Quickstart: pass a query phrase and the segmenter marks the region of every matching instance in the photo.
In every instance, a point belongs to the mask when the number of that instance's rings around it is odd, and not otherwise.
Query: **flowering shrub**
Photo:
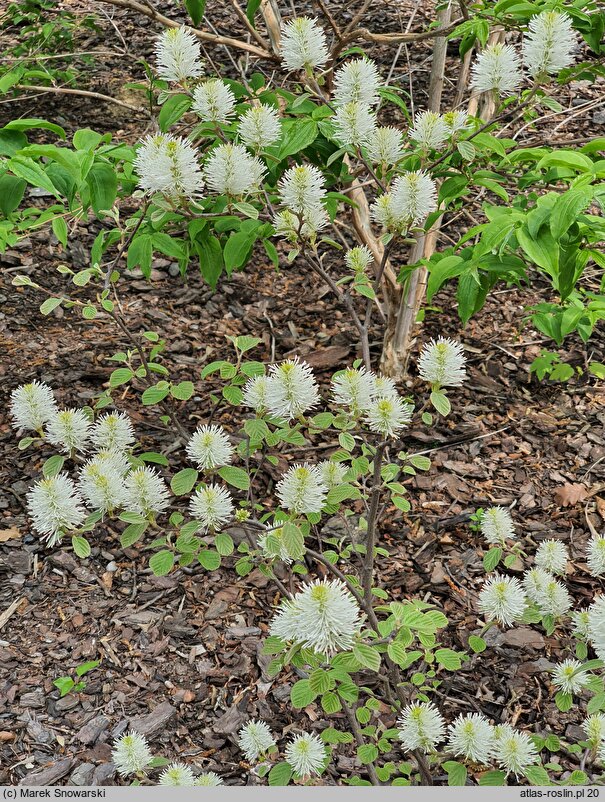
[[[449,37],[461,38],[461,53],[479,47],[471,69],[469,112],[458,108],[441,113],[433,109],[410,114],[398,86],[389,85],[373,60],[361,55],[341,60],[342,42],[331,43],[319,21],[305,16],[284,23],[275,57],[290,79],[287,89],[258,71],[240,81],[208,76],[197,31],[171,26],[157,39],[150,89],[159,129],[133,148],[86,129],[76,133],[71,147],[28,144],[24,131],[41,126],[64,138],[61,127],[41,120],[16,120],[3,128],[0,155],[5,157],[0,184],[0,212],[7,219],[1,234],[8,245],[32,226],[49,221],[60,243],[67,245],[67,218],[86,216],[90,210],[106,222],[92,246],[90,267],[73,277],[80,285],[99,279],[104,289],[119,280],[120,260],[149,276],[154,251],[177,261],[183,274],[194,259],[212,288],[223,275],[244,268],[258,244],[277,268],[284,249],[287,263],[300,258],[327,283],[339,304],[346,307],[358,332],[365,368],[371,368],[368,334],[377,301],[382,294],[386,319],[382,371],[397,376],[404,364],[428,269],[427,298],[430,302],[445,282],[457,280],[458,313],[464,323],[483,306],[488,293],[499,280],[520,285],[537,272],[549,279],[556,300],[538,304],[531,312],[532,323],[558,344],[575,330],[586,340],[605,313],[603,296],[582,285],[581,277],[589,261],[603,268],[599,247],[605,228],[594,207],[603,204],[601,139],[576,149],[520,148],[502,132],[547,110],[561,110],[554,96],[557,81],[602,74],[602,68],[589,62],[577,65],[580,35],[597,54],[603,18],[588,1],[562,10],[482,8],[449,32]],[[483,204],[485,219],[450,246],[435,253],[423,246],[425,233],[435,231],[463,206],[469,194],[482,191],[499,200]],[[46,190],[57,198],[51,207],[19,209],[28,183]],[[524,28],[520,44],[488,41],[490,24]],[[390,261],[396,251],[410,245],[409,262],[397,274]],[[140,208],[125,221],[120,218],[118,199],[133,198]],[[492,98],[493,111],[485,123],[476,110],[476,96]],[[353,239],[344,237],[337,223],[353,217]],[[381,125],[381,115],[402,119],[398,127]],[[92,318],[99,302],[92,297],[85,313]],[[605,370],[595,363],[596,376]]]
[[[440,34],[461,38],[461,55],[478,46],[470,72],[475,108],[410,112],[398,87],[389,85],[372,59],[343,51],[357,36],[331,43],[319,21],[302,16],[270,30],[286,85],[259,72],[235,80],[209,76],[200,51],[200,31],[169,25],[157,42],[149,92],[159,128],[134,146],[113,143],[108,135],[80,129],[69,146],[29,144],[25,132],[38,126],[64,139],[64,129],[43,120],[19,120],[1,130],[0,236],[5,244],[47,221],[64,248],[68,243],[67,219],[96,215],[104,224],[93,243],[90,266],[77,273],[60,266],[87,298],[49,292],[33,277],[17,276],[12,283],[47,293],[43,315],[61,306],[80,310],[85,320],[109,319],[129,341],[129,350],[115,354],[108,388],[91,407],[60,409],[50,386],[33,381],[12,391],[11,414],[22,451],[34,447],[45,455],[41,476],[26,496],[31,525],[49,549],[66,542],[84,559],[106,520],[119,528],[121,548],[150,550],[149,567],[157,577],[193,564],[211,572],[226,564],[243,578],[257,567],[280,591],[263,646],[273,678],[286,669],[297,675],[289,696],[295,710],[317,704],[329,723],[320,732],[294,731],[281,743],[266,721],[250,720],[238,733],[238,744],[254,776],[273,785],[319,782],[340,745],[354,745],[361,770],[346,781],[353,785],[467,784],[584,784],[586,760],[605,760],[605,690],[599,670],[605,657],[605,597],[578,611],[565,582],[569,553],[559,540],[543,541],[532,558],[521,549],[509,509],[476,510],[472,524],[485,537],[485,582],[473,605],[479,622],[464,651],[453,649],[446,614],[424,600],[395,598],[381,583],[375,562],[390,556],[381,537],[384,512],[405,513],[410,509],[405,479],[431,467],[425,456],[404,451],[402,440],[411,421],[427,426],[451,412],[451,397],[467,378],[462,345],[443,336],[424,345],[418,360],[418,376],[429,388],[418,409],[397,388],[424,284],[429,302],[446,282],[457,279],[458,313],[465,323],[482,305],[497,280],[520,284],[534,270],[547,277],[558,300],[538,305],[530,314],[535,325],[557,343],[574,330],[586,339],[603,315],[603,297],[582,288],[581,275],[588,262],[604,267],[598,244],[603,239],[601,139],[579,149],[519,148],[497,126],[531,122],[542,108],[557,109],[553,81],[600,73],[600,66],[575,65],[580,33],[596,54],[603,20],[589,1],[557,11],[524,4],[514,12],[507,2],[484,7]],[[119,301],[121,261],[149,276],[155,251],[177,260],[183,274],[195,258],[210,286],[247,264],[258,246],[275,265],[303,260],[347,310],[358,333],[361,359],[333,374],[328,391],[320,388],[309,365],[295,357],[269,366],[247,357],[260,341],[252,336],[230,337],[236,355],[204,365],[200,375],[175,383],[162,359],[167,345],[156,332],[132,333]],[[488,631],[530,623],[560,637],[570,654],[551,670],[554,703],[565,713],[577,696],[588,696],[585,742],[567,743],[555,733],[529,733],[504,720],[494,726],[480,709],[452,717],[440,702],[446,673],[470,669],[488,647]],[[154,758],[145,737],[130,731],[116,740],[111,758],[121,777],[145,784],[155,768],[159,785],[221,785],[219,774]],[[128,414],[110,409],[116,388],[126,388],[171,427],[178,456],[142,450]],[[484,203],[485,219],[439,253],[425,246],[431,234],[480,187],[500,201]],[[193,433],[182,423],[176,403],[191,400],[198,384],[212,378],[214,411]],[[373,371],[369,335],[374,314],[382,315],[386,333],[381,369]],[[596,535],[588,546],[587,565],[592,576],[605,574],[605,537]],[[28,184],[44,189],[56,199],[48,208],[21,207]],[[579,767],[567,774],[547,754],[561,750]],[[522,31],[508,43],[490,36],[490,25]],[[222,404],[230,408],[229,430],[214,421]],[[409,260],[397,274],[393,258],[409,246]],[[201,22],[204,7],[187,2],[195,26]],[[136,211],[123,220],[125,200],[135,201]],[[318,460],[319,445],[331,448],[327,459]]]

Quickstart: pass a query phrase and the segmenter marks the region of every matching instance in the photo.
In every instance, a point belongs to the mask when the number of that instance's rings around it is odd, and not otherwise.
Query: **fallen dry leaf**
[[[601,518],[605,520],[605,499],[598,496],[595,497],[596,507],[597,511]]]
[[[0,531],[0,542],[5,542],[12,539],[20,538],[21,534],[17,527],[12,527]]]
[[[567,483],[555,491],[555,499],[559,506],[565,507],[569,506],[573,506],[580,502],[585,500],[588,495],[589,491],[585,485],[577,483],[571,484]]]

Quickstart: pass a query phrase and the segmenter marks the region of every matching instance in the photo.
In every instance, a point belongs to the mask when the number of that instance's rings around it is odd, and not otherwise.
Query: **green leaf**
[[[86,178],[91,194],[91,204],[96,215],[101,216],[101,212],[112,208],[116,199],[118,182],[116,170],[109,165],[101,163],[95,163],[92,166]]]
[[[357,755],[359,759],[363,764],[367,764],[371,763],[377,759],[379,752],[378,748],[373,744],[361,744],[357,749]]]
[[[289,783],[292,776],[292,767],[286,762],[280,762],[273,766],[268,776],[268,780],[269,786],[287,786]]]
[[[206,4],[206,0],[185,0],[185,5],[193,23],[197,27],[203,19]]]
[[[61,305],[64,299],[52,297],[48,298],[41,304],[40,309],[41,314],[45,316],[49,315],[53,310]]]
[[[501,547],[495,547],[488,550],[485,554],[483,558],[483,565],[486,572],[491,572],[496,568],[500,561],[502,557],[503,551]]]
[[[162,106],[158,118],[158,123],[161,131],[166,132],[174,123],[178,122],[189,109],[192,103],[192,99],[188,95],[182,94],[170,95],[166,101]]]
[[[170,386],[167,381],[162,381],[147,389],[143,392],[141,400],[144,406],[153,405],[160,403],[169,394]]]
[[[302,531],[299,526],[291,522],[285,522],[283,526],[283,537],[284,543],[290,555],[295,559],[300,559],[305,555],[304,537]]]
[[[39,118],[21,118],[10,121],[3,127],[7,130],[23,131],[33,128],[48,130],[56,134],[63,139],[67,137],[64,129],[58,125]]]
[[[120,540],[121,547],[124,549],[128,548],[138,541],[142,536],[149,526],[146,522],[144,523],[132,523],[128,526],[126,528],[122,534]]]
[[[225,246],[223,254],[224,263],[228,274],[244,265],[255,241],[255,232],[251,233],[247,231],[241,231],[231,234]]]
[[[435,651],[435,657],[438,663],[446,669],[449,670],[458,670],[462,665],[462,657],[464,653],[459,653],[446,647]]]
[[[207,570],[213,571],[219,568],[221,563],[221,556],[217,551],[209,549],[204,549],[198,555],[198,560],[203,567]]]
[[[67,242],[68,232],[67,225],[63,217],[57,217],[52,219],[51,226],[54,234],[59,242],[66,248]]]
[[[566,712],[570,710],[573,704],[573,698],[572,694],[559,691],[555,697],[555,702],[558,708],[562,712]]]
[[[298,681],[291,687],[290,698],[293,706],[300,709],[305,707],[316,699],[317,693],[312,690],[308,679],[303,679]]]
[[[95,318],[97,314],[97,310],[95,306],[91,305],[86,305],[82,310],[82,314],[83,318],[87,320],[91,320]]]
[[[537,765],[533,766],[529,766],[525,772],[525,776],[532,785],[537,786],[549,786],[552,784],[548,773],[543,766]]]
[[[487,644],[483,638],[474,635],[470,635],[468,639],[468,644],[471,649],[474,653],[479,653],[483,652],[487,648]]]
[[[321,699],[321,705],[323,710],[328,714],[332,714],[338,712],[342,709],[342,704],[337,694],[331,691],[324,693]]]
[[[590,186],[571,189],[559,196],[551,210],[549,220],[551,233],[555,240],[559,240],[563,235],[573,224],[577,222],[578,215],[590,204],[594,194],[594,188]]]
[[[381,661],[381,656],[377,649],[362,643],[356,643],[353,647],[352,651],[355,658],[364,666],[372,670],[377,672],[380,667]]]
[[[167,550],[163,550],[153,555],[152,556],[149,561],[149,565],[155,576],[164,576],[168,574],[172,568],[174,563],[174,556],[172,552]]]
[[[72,546],[74,551],[77,556],[81,558],[85,558],[89,556],[91,552],[91,547],[86,538],[79,536],[72,536]]]
[[[134,374],[132,370],[128,368],[118,368],[111,373],[109,383],[110,387],[114,388],[130,381]]]
[[[66,458],[61,455],[53,455],[45,461],[42,467],[42,471],[45,478],[55,477],[62,469]]]
[[[299,120],[285,121],[283,124],[283,136],[279,151],[278,158],[282,160],[289,156],[296,154],[303,150],[316,140],[318,132],[317,125],[314,120],[307,119]]]
[[[225,399],[233,406],[239,406],[242,402],[243,398],[243,394],[240,388],[236,386],[231,385],[223,388],[222,394]]]
[[[186,495],[191,492],[191,491],[198,479],[198,471],[192,468],[187,468],[180,471],[172,477],[170,484],[173,493],[178,496]]]
[[[448,775],[448,786],[463,786],[466,784],[467,770],[464,765],[456,761],[447,761],[443,763],[443,767],[446,771]]]
[[[456,146],[458,151],[462,157],[466,161],[471,162],[475,159],[476,155],[476,149],[472,143],[473,142],[461,141]]]
[[[6,173],[0,177],[0,211],[4,217],[9,217],[10,214],[18,208],[23,198],[27,184],[24,179]],[[53,231],[55,221],[53,219]]]
[[[69,677],[65,676],[53,680],[53,685],[59,689],[61,698],[63,697],[72,690],[75,684],[73,680]]]
[[[242,490],[247,490],[250,485],[249,477],[245,470],[231,466],[225,466],[220,468],[218,472],[222,479],[230,485]]]
[[[127,256],[127,267],[129,270],[133,269],[137,266],[140,266],[142,272],[145,277],[149,278],[151,271],[151,264],[153,251],[151,234],[140,234],[133,239],[128,249]]]
[[[232,539],[230,535],[226,533],[220,533],[216,535],[214,543],[218,553],[222,556],[228,556],[232,554],[234,550],[234,544]]]
[[[183,381],[176,385],[172,385],[170,391],[171,395],[178,400],[186,401],[191,398],[195,390],[194,384],[190,381]]]
[[[506,775],[504,771],[496,770],[488,771],[480,775],[479,780],[479,786],[501,786],[505,785]]]
[[[322,694],[329,690],[333,683],[328,672],[323,669],[319,668],[311,672],[309,679],[309,685],[311,692],[315,694],[315,696]]]
[[[168,466],[169,462],[167,458],[163,455],[157,452],[144,452],[137,456],[141,460],[145,462],[150,462],[155,464],[159,464],[164,466]]]
[[[54,196],[59,197],[57,190],[52,182],[42,167],[30,157],[22,156],[15,156],[8,161],[7,166],[10,171],[16,176],[24,180],[35,187],[45,190]]]
[[[442,416],[446,417],[451,411],[451,404],[446,394],[440,391],[432,391],[430,395],[430,401],[433,406]]]
[[[579,786],[587,784],[589,782],[587,774],[581,770],[574,770],[567,779],[567,784],[572,785],[579,785]]]

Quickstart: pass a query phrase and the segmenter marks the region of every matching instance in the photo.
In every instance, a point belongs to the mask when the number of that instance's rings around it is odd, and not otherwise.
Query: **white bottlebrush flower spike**
[[[145,738],[137,732],[131,731],[114,741],[112,752],[112,760],[119,774],[124,777],[133,774],[144,772],[149,765],[153,758],[147,742]]]
[[[254,409],[255,411],[261,413],[267,409],[268,376],[261,375],[248,380],[244,386],[243,391],[243,404]]]
[[[45,536],[49,545],[53,545],[60,540],[61,534],[76,529],[82,524],[86,516],[82,500],[73,482],[66,473],[60,473],[55,476],[45,478],[36,483],[27,494],[27,508],[33,523],[33,527],[38,534]]]
[[[234,514],[234,506],[229,492],[224,488],[215,484],[210,484],[197,490],[190,502],[190,512],[200,524],[200,531],[217,530],[232,519]]]
[[[330,489],[338,485],[343,483],[348,468],[346,464],[328,460],[319,462],[317,466],[323,483]]]
[[[299,165],[286,170],[279,182],[278,187],[280,202],[292,212],[298,214],[305,213],[308,209],[320,206],[326,196],[325,179],[322,173],[317,167],[310,165]]]
[[[11,394],[10,409],[13,420],[13,428],[41,431],[43,427],[57,411],[57,405],[51,388],[47,385],[36,380],[30,383],[17,387]]]
[[[541,542],[535,556],[535,565],[552,574],[565,574],[569,555],[566,546],[559,540],[552,539]]]
[[[566,614],[570,610],[572,601],[569,593],[563,584],[559,581],[551,577],[544,585],[538,595],[536,602],[539,610],[542,615],[551,615],[556,618]]]
[[[305,16],[296,18],[282,26],[281,46],[283,63],[290,70],[298,70],[303,69],[310,71],[316,68],[322,68],[327,62],[329,55],[326,38],[323,31],[314,20]]]
[[[167,767],[162,773],[159,778],[159,785],[164,786],[180,786],[191,787],[195,785],[195,778],[190,767],[182,763],[174,762]]]
[[[187,139],[169,134],[158,134],[145,137],[140,144],[134,163],[134,169],[139,178],[138,185],[145,193],[161,193],[173,199],[177,199],[181,197],[194,198],[200,195],[204,187],[196,150]]]
[[[414,406],[405,402],[401,398],[385,397],[381,397],[372,402],[368,408],[365,419],[371,431],[379,434],[386,438],[396,437],[403,428],[411,422]]]
[[[366,145],[367,152],[371,162],[377,164],[382,164],[388,166],[393,166],[402,158],[405,152],[403,142],[403,135],[398,129],[391,127],[377,127],[370,135],[367,140]]]
[[[437,208],[437,192],[436,185],[430,177],[421,171],[405,173],[394,180],[390,191],[379,196],[371,208],[371,214],[373,218],[390,232],[400,234],[406,232],[412,225],[418,225],[425,220],[428,215]]]
[[[529,73],[533,77],[548,74],[552,75],[556,74],[573,63],[573,51],[577,44],[577,39],[572,26],[572,20],[567,14],[554,11],[545,11],[532,17],[529,22],[529,29],[524,38],[522,46],[524,61]]]
[[[509,45],[497,43],[486,47],[484,51],[476,57],[471,73],[471,87],[481,92],[488,91],[494,91],[502,95],[513,94],[520,85],[522,81],[519,58],[514,48]]]
[[[213,425],[203,425],[197,429],[187,444],[186,451],[190,460],[195,463],[200,470],[207,471],[222,466],[229,465],[233,457],[233,448],[225,431],[221,426]]]
[[[351,407],[352,414],[357,415],[369,409],[376,395],[375,382],[375,375],[362,367],[357,368],[349,368],[336,374],[332,379],[331,388],[334,404]]]
[[[400,398],[394,381],[390,378],[385,376],[375,376],[375,392],[377,398],[387,398],[391,399]]]
[[[112,412],[102,415],[96,422],[91,431],[91,440],[99,450],[115,451],[119,452],[124,451],[134,444],[135,440],[135,433],[131,422],[127,415],[123,413]]]
[[[238,737],[238,745],[243,752],[248,762],[253,763],[266,754],[270,748],[276,746],[275,740],[267,724],[263,721],[250,720],[239,732]]]
[[[291,467],[277,484],[276,493],[282,505],[290,511],[296,514],[307,514],[320,512],[325,502],[328,489],[324,483],[317,467],[304,462],[304,464]]]
[[[605,574],[605,536],[600,535],[592,537],[588,543],[586,555],[587,563],[591,575],[597,577]]]
[[[377,126],[376,116],[371,108],[364,104],[356,102],[349,102],[337,107],[336,112],[332,120],[335,138],[343,145],[351,145],[358,147],[366,145]]]
[[[418,360],[418,371],[421,378],[432,385],[447,386],[460,386],[466,379],[464,348],[461,344],[450,339],[441,337],[436,340],[432,340],[429,344],[423,347]]]
[[[511,515],[508,509],[497,506],[486,509],[481,517],[480,528],[485,540],[489,544],[498,543],[502,545],[508,540],[512,540],[516,538],[514,523]]]
[[[273,220],[273,224],[276,236],[283,237],[290,242],[295,243],[300,239],[314,241],[317,233],[328,225],[329,219],[327,214],[323,206],[320,205],[306,208],[303,213],[296,214],[287,209],[277,213]]]
[[[586,641],[589,636],[589,608],[583,608],[582,610],[571,612],[571,617],[573,625],[573,633],[581,640]]]
[[[538,763],[538,753],[530,736],[526,733],[515,730],[507,724],[496,727],[496,736],[494,744],[494,758],[501,769],[518,777],[523,775],[528,767]]]
[[[125,480],[125,490],[126,500],[124,505],[128,511],[135,512],[145,516],[154,516],[166,510],[170,503],[170,495],[164,479],[159,475],[155,469],[148,467],[140,467],[130,472]]]
[[[599,659],[605,660],[605,596],[598,595],[588,609],[588,631],[589,639]]]
[[[258,106],[250,107],[240,119],[238,126],[238,135],[245,145],[256,152],[269,148],[280,140],[281,134],[281,126],[279,114],[276,109],[271,106],[262,104]]]
[[[509,627],[523,617],[526,605],[525,593],[518,579],[496,573],[490,576],[485,582],[479,596],[479,608],[489,620],[495,620]]]
[[[87,415],[81,409],[66,409],[59,411],[51,417],[46,426],[46,432],[49,442],[59,447],[62,452],[69,454],[76,451],[80,452],[85,451],[90,436],[91,422]]]
[[[585,688],[589,681],[590,675],[586,672],[582,670],[582,663],[574,659],[566,659],[556,665],[553,671],[552,680],[553,686],[564,693],[575,694],[580,693]]]
[[[418,750],[427,753],[433,751],[436,745],[443,740],[445,733],[445,723],[438,709],[433,703],[415,702],[405,707],[397,722],[398,736],[407,751]]]
[[[318,387],[311,368],[308,364],[295,358],[270,367],[267,390],[267,408],[274,415],[291,419],[301,416],[304,412],[316,406],[319,401]]]
[[[113,470],[121,476],[124,477],[131,467],[130,463],[125,454],[121,451],[106,449],[102,449],[92,457],[91,461],[100,468]]]
[[[446,748],[455,755],[461,755],[475,763],[486,766],[490,761],[494,743],[494,729],[483,715],[475,713],[472,714],[459,715],[451,725],[448,731],[449,740]]]
[[[440,114],[430,111],[416,113],[414,120],[414,124],[408,133],[409,138],[417,142],[424,150],[439,150],[444,146],[450,134],[449,128]]]
[[[358,246],[349,250],[345,255],[345,263],[349,269],[356,273],[365,273],[368,267],[374,262],[374,258],[371,252],[367,246]]]
[[[319,737],[313,734],[304,733],[300,735],[294,736],[285,749],[285,758],[292,768],[295,774],[299,777],[307,777],[311,775],[319,775],[324,765],[327,755],[325,746]]]
[[[583,725],[583,728],[587,736],[587,739],[593,749],[598,748],[605,739],[605,715],[601,713],[599,713],[588,716]]]
[[[442,116],[443,121],[447,128],[449,137],[455,136],[458,132],[467,128],[468,114],[464,111],[456,111],[445,112]]]
[[[166,29],[159,37],[156,43],[155,49],[157,61],[157,73],[159,78],[171,82],[181,82],[189,78],[196,78],[202,75],[203,69],[200,54],[200,43],[192,32],[183,27]]]
[[[206,80],[194,89],[192,109],[202,121],[223,124],[227,123],[234,115],[236,100],[232,90],[221,80],[217,78]]]
[[[110,459],[99,460],[97,456],[84,464],[81,470],[78,482],[78,489],[87,504],[91,509],[100,511],[104,513],[123,508],[127,500],[127,495],[124,480],[124,473],[117,469]]]
[[[216,193],[236,197],[240,197],[257,191],[265,173],[266,169],[262,162],[256,157],[251,156],[243,145],[228,143],[215,147],[211,152],[204,167],[204,174],[207,184]]]
[[[196,786],[215,787],[224,785],[222,778],[218,776],[215,772],[206,772],[199,775],[196,780],[194,784]]]
[[[270,626],[270,634],[286,641],[296,643],[322,654],[330,655],[337,651],[345,651],[350,649],[361,626],[361,615],[356,601],[341,581],[335,580],[330,582],[323,580],[307,585],[303,590],[295,594],[292,600],[283,601]]]
[[[372,106],[377,104],[379,100],[378,90],[383,82],[374,61],[366,58],[360,58],[347,62],[335,72],[333,98],[335,106],[353,102]]]
[[[523,579],[523,587],[528,598],[532,602],[537,603],[547,584],[553,579],[552,575],[542,568],[535,567],[525,572]]]

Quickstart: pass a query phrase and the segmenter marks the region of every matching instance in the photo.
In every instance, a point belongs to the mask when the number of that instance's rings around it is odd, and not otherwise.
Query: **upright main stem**
[[[372,487],[371,491],[367,526],[366,549],[363,562],[363,575],[362,579],[364,598],[365,603],[371,607],[372,601],[372,591],[374,567],[374,553],[377,530],[377,523],[378,511],[382,486],[381,467],[386,443],[382,443],[377,446],[374,457]]]

